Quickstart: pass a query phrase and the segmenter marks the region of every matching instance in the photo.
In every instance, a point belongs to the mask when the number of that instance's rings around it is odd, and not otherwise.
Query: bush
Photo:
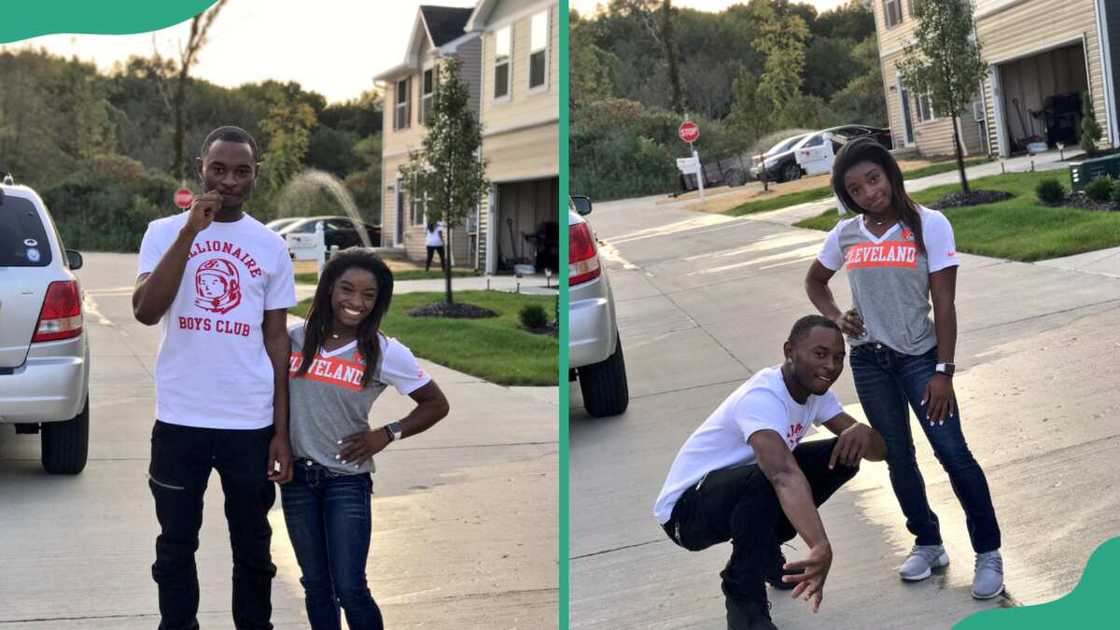
[[[523,327],[529,330],[538,330],[544,328],[548,325],[548,318],[547,313],[544,307],[538,304],[530,304],[524,306],[519,313],[520,322]]]
[[[1114,204],[1120,205],[1120,180],[1118,180],[1114,186],[1112,191],[1111,200]]]
[[[1083,108],[1083,116],[1081,130],[1080,147],[1090,156],[1096,155],[1097,150],[1097,143],[1102,137],[1102,129],[1095,119],[1095,113],[1093,108],[1093,104],[1087,93],[1082,93],[1081,100]]]
[[[149,221],[178,212],[171,202],[177,183],[164,173],[147,169],[139,162],[123,156],[112,154],[102,154],[80,160],[73,172],[61,181],[41,192],[68,247],[86,250],[136,252]]]
[[[1105,176],[1092,181],[1085,187],[1084,191],[1087,197],[1093,201],[1098,202],[1106,202],[1111,200],[1114,186],[1114,181],[1110,176]]]
[[[1059,181],[1055,179],[1046,179],[1041,181],[1036,185],[1035,190],[1036,195],[1040,202],[1047,205],[1056,205],[1064,200],[1066,193],[1065,189]]]

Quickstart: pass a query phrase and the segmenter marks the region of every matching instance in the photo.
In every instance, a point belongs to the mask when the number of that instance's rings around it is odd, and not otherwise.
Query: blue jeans
[[[934,375],[937,361],[936,347],[921,355],[906,355],[880,344],[865,344],[851,349],[850,360],[854,381],[861,404],[870,423],[884,438],[887,448],[887,459],[892,487],[906,518],[906,525],[920,546],[942,544],[937,516],[930,507],[923,480],[916,461],[908,408],[913,410],[938,460],[947,473],[952,487],[965,513],[968,532],[974,552],[981,553],[1000,548],[1000,534],[986,478],[970,451],[963,436],[958,408],[941,424],[930,426],[924,408],[921,404],[927,385]]]
[[[282,504],[286,525],[302,574],[301,583],[304,589],[306,610],[312,630],[340,630],[340,605],[351,630],[382,630],[383,624],[381,613],[368,588],[365,570],[370,543],[371,525],[371,478],[369,474],[340,475],[307,460],[296,460],[293,479],[281,487]]]

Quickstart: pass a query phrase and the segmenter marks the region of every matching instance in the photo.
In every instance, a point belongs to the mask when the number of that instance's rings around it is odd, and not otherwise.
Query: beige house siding
[[[1094,0],[974,0],[976,23],[983,57],[989,64],[1001,64],[1083,41],[1088,73],[1088,83],[1098,121],[1102,124],[1103,137],[1109,137],[1105,107],[1104,84]],[[885,26],[883,0],[872,0],[879,39],[881,62],[889,122],[896,147],[905,145],[905,133],[899,96],[896,64],[902,55],[902,48],[913,35],[915,23],[910,14],[910,1],[903,0],[903,22],[889,30]],[[987,119],[984,126],[987,133],[986,144],[970,111],[963,112],[961,118],[962,141],[970,155],[982,154],[989,145],[993,154],[999,151],[994,87],[990,78],[983,82],[981,94]],[[948,155],[954,152],[949,118],[939,118],[923,123],[918,120],[918,109],[911,94],[911,110],[916,148],[922,155]],[[1004,110],[1002,121],[1006,138],[1009,112]],[[1041,124],[1036,129],[1041,134]]]
[[[870,0],[873,9],[878,37],[879,50],[882,56],[889,56],[902,49],[906,42],[913,37],[914,28],[916,23],[910,13],[910,7],[912,0],[900,0],[902,4],[902,22],[888,29],[886,25],[883,0]]]
[[[532,15],[540,11],[533,11],[527,15],[523,9],[517,13],[521,17],[509,23],[512,29],[512,81],[509,95],[498,100],[494,98],[495,71],[494,66],[496,30],[493,25],[502,26],[501,17],[489,19],[483,39],[482,69],[484,91],[482,101],[484,136],[510,129],[550,121],[558,121],[559,63],[559,8],[556,4],[539,9],[549,11],[549,26],[548,77],[544,87],[529,91],[530,28]],[[508,0],[496,6],[494,15],[499,16],[511,11],[515,3]]]
[[[487,176],[490,181],[496,183],[558,176],[559,171],[558,156],[559,137],[557,124],[549,124],[515,132],[485,137],[483,143],[483,154],[487,163]]]
[[[1088,85],[1096,118],[1102,129],[1102,139],[1110,136],[1105,106],[1105,90],[1095,3],[1093,0],[1036,0],[1015,3],[1004,0],[977,1],[977,32],[980,39],[985,60],[997,65],[1035,55],[1071,44],[1083,43]],[[990,135],[993,148],[998,147],[992,86],[989,80],[986,84]],[[1004,111],[1005,138],[1007,118],[1011,112]]]

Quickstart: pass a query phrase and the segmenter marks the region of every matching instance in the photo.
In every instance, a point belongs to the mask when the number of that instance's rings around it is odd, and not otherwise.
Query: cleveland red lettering
[[[252,277],[257,277],[263,274],[263,271],[253,257],[247,252],[243,252],[241,248],[229,242],[217,240],[210,240],[208,241],[196,241],[193,245],[188,257],[188,259],[192,258],[200,254],[211,252],[226,254],[240,261],[246,268]]]
[[[304,377],[316,381],[330,384],[354,391],[362,390],[361,382],[365,367],[360,364],[333,357],[325,358],[321,356],[316,356]],[[294,379],[303,361],[302,353],[294,352],[290,355],[289,368],[290,377]]]
[[[898,267],[915,268],[917,264],[917,249],[915,244],[911,242],[887,242],[882,244],[868,243],[857,244],[849,248],[846,255],[846,263],[849,269],[868,267]]]

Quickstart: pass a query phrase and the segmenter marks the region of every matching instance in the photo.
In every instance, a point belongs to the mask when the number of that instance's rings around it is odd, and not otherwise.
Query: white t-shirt
[[[441,232],[446,228],[442,221],[435,224],[435,228],[426,232],[426,246],[431,247],[443,247],[444,243],[441,237]]]
[[[842,412],[842,407],[834,394],[830,391],[821,396],[810,395],[803,406],[794,401],[785,385],[779,365],[761,370],[733,392],[701,425],[686,441],[678,453],[654,506],[654,515],[662,525],[670,519],[674,505],[687,488],[697,483],[709,472],[735,465],[748,465],[756,463],[756,455],[747,440],[758,430],[773,430],[783,437],[791,452],[802,439],[813,431],[813,426],[830,420]]]
[[[212,222],[193,242],[178,293],[161,322],[161,337],[155,372],[157,418],[163,422],[195,427],[230,429],[260,429],[273,424],[274,371],[264,345],[262,326],[265,310],[286,309],[296,304],[292,263],[284,240],[253,217],[246,215],[233,223]],[[138,274],[152,272],[185,224],[189,211],[151,222],[141,243]]]

